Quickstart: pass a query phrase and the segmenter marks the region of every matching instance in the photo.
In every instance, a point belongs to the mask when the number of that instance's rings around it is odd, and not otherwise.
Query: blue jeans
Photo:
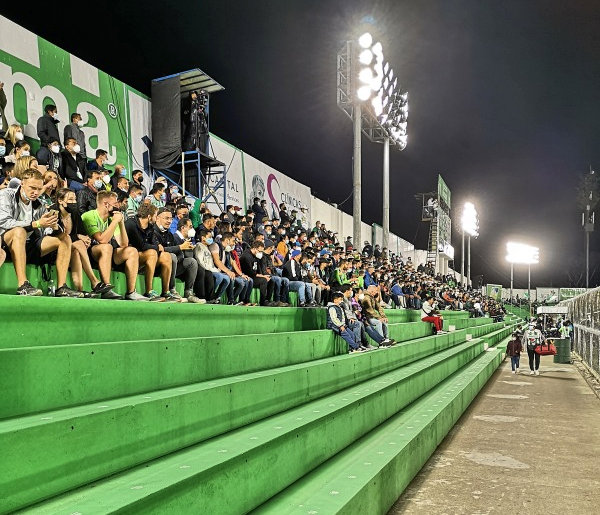
[[[372,318],[368,320],[367,324],[364,325],[369,335],[378,343],[381,343],[375,338],[369,333],[369,327],[375,331],[381,337],[381,341],[386,338],[388,338],[388,329],[386,324],[377,319]]]
[[[280,277],[276,275],[271,275],[271,281],[273,281],[274,285],[273,301],[276,302],[282,301],[287,302],[290,281],[286,278]]]
[[[354,333],[347,327],[346,327],[344,331],[342,331],[339,333],[342,338],[347,342],[351,350],[352,349],[358,349],[360,345],[360,339],[356,339],[356,337]]]
[[[225,273],[219,272],[212,272],[215,282],[215,299],[219,299],[223,294],[229,286],[232,280]]]
[[[238,276],[231,280],[227,288],[227,297],[229,303],[235,303],[237,298],[241,295],[242,291],[246,288],[246,282],[243,278]]]
[[[254,284],[253,279],[251,278],[246,279],[242,279],[244,282],[244,288],[240,294],[239,293],[239,298],[241,302],[248,303],[250,302],[250,299]]]
[[[297,292],[298,294],[300,304],[304,304],[306,301],[306,283],[302,281],[289,281],[289,291]]]
[[[520,355],[515,355],[517,356],[511,356],[511,365],[512,371],[515,371],[516,368],[519,368]]]
[[[72,180],[68,182],[68,186],[71,190],[76,192],[80,190],[84,189],[84,185],[82,183]]]

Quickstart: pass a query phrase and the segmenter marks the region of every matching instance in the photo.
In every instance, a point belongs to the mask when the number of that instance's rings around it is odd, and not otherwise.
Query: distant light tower
[[[589,288],[589,247],[590,233],[594,231],[595,218],[595,214],[594,210],[599,200],[599,180],[590,166],[589,174],[586,174],[582,179],[579,189],[579,204],[582,209],[582,226],[584,230],[584,249],[586,261],[585,283],[586,289]]]
[[[470,285],[470,267],[471,263],[470,250],[470,242],[471,236],[477,238],[479,234],[479,226],[478,215],[474,204],[470,202],[466,202],[464,206],[461,220],[462,234],[461,266],[461,283],[464,287],[465,245],[465,232],[468,237],[468,252],[467,277],[466,286]]]
[[[528,289],[529,311],[531,317],[531,264],[539,264],[539,248],[524,244],[512,242],[508,242],[506,245],[507,253],[506,259],[511,265],[511,299],[512,301],[513,289],[514,264],[528,264]]]

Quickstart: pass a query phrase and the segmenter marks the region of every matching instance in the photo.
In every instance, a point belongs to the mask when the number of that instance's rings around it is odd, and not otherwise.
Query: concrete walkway
[[[552,356],[542,357],[539,376],[529,376],[526,352],[521,361],[522,372],[518,375],[511,374],[510,361],[505,361],[393,507],[389,514],[561,514],[600,514],[600,401],[582,377],[575,365],[554,364]]]

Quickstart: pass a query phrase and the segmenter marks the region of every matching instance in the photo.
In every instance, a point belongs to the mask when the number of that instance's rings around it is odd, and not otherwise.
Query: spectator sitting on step
[[[377,299],[378,289],[376,285],[371,285],[366,290],[364,297],[361,301],[362,312],[365,318],[364,322],[372,327],[378,334],[384,338],[381,343],[383,346],[393,345],[396,341],[389,338],[388,328],[387,324],[388,320],[384,312]]]
[[[31,148],[28,142],[24,140],[16,142],[14,147],[9,154],[5,157],[5,161],[12,162],[16,164],[20,157],[29,157]]]
[[[333,330],[335,334],[340,335],[348,345],[349,349],[349,353],[360,352],[360,339],[357,335],[356,332],[351,330],[346,319],[344,311],[341,305],[343,298],[343,294],[337,290],[332,296],[332,301],[327,306],[327,328]]]
[[[126,220],[125,226],[131,246],[137,249],[139,254],[139,264],[143,271],[145,279],[145,291],[144,296],[153,301],[160,301],[164,300],[177,301],[169,293],[169,287],[173,266],[171,255],[159,246],[153,243],[153,226],[156,216],[157,210],[153,205],[142,204],[139,208],[136,216]],[[157,267],[160,271],[161,285],[161,295],[153,289],[153,280]]]
[[[173,221],[169,229],[172,234],[176,233],[178,229],[178,225],[179,221],[185,218],[189,218],[189,206],[185,203],[181,203],[176,205],[175,212],[175,216],[173,217]]]
[[[86,173],[86,160],[81,154],[81,148],[74,138],[67,138],[65,141],[65,148],[61,152],[61,167],[59,170],[59,174],[62,179],[66,180],[69,188],[76,192],[84,188],[84,176]]]
[[[87,171],[85,175],[85,185],[83,188],[76,192],[78,206],[80,214],[82,215],[97,208],[97,196],[100,191],[106,191],[104,188],[104,182],[102,181],[100,172],[96,170],[92,171]]]
[[[403,283],[398,280],[400,279],[396,278],[393,281],[391,291],[391,297],[393,302],[395,306],[402,309],[406,309],[405,297],[402,289]]]
[[[271,280],[274,284],[273,300],[279,307],[289,307],[289,280],[282,276],[282,267],[284,263],[278,256],[274,246],[274,242],[270,240],[265,240],[265,255],[262,257],[265,262],[265,268],[271,276]]]
[[[9,156],[12,152],[14,148],[18,141],[24,141],[24,135],[22,127],[18,124],[11,124],[8,129],[4,135],[5,136],[6,144],[5,157]]]
[[[291,254],[291,259],[283,266],[283,277],[286,277],[289,281],[289,290],[298,293],[299,307],[314,306],[314,304],[310,295],[310,291],[305,282],[302,273],[302,266],[307,260],[306,255],[299,250],[294,250]]]
[[[52,140],[46,145],[40,147],[36,154],[38,164],[45,165],[47,169],[53,171],[58,174],[58,173],[62,168],[61,146],[58,140]]]
[[[383,343],[384,338],[377,333],[371,326],[365,327],[365,324],[359,320],[353,308],[352,301],[354,292],[350,285],[345,285],[341,287],[341,292],[343,296],[341,307],[343,308],[349,329],[354,333],[358,341],[362,347],[369,350],[375,348],[368,343],[367,334],[375,341],[379,344]]]
[[[228,287],[231,281],[230,277],[226,274],[222,272],[215,266],[212,250],[216,250],[212,232],[205,229],[199,229],[196,233],[196,245],[194,251],[194,255],[199,264],[208,272],[212,273],[214,280],[215,290],[208,299],[209,303],[219,304],[221,297]]]
[[[109,292],[114,287],[110,284],[106,284],[99,280],[95,275],[91,265],[88,250],[91,244],[91,238],[85,234],[85,228],[81,219],[78,209],[75,192],[66,188],[61,188],[56,192],[55,201],[48,209],[58,211],[58,225],[61,231],[69,235],[72,242],[72,248],[70,264],[72,281],[77,291],[83,292],[82,269],[88,278],[92,287],[91,294],[101,295]],[[50,170],[47,174],[54,174]],[[85,296],[91,296],[88,294],[84,292]]]
[[[81,128],[83,125],[82,116],[78,113],[71,113],[71,123],[64,127],[63,133],[65,144],[69,139],[73,139],[79,147],[77,153],[80,158],[86,159],[86,149],[85,136]]]
[[[443,334],[443,318],[437,313],[436,308],[436,304],[432,296],[428,296],[421,306],[421,320],[424,322],[429,322],[433,324],[433,334]]]
[[[136,292],[135,287],[139,266],[139,255],[137,249],[129,245],[129,239],[125,228],[123,213],[117,209],[117,193],[102,190],[97,193],[96,204],[96,209],[83,213],[82,219],[87,235],[92,238],[91,255],[97,263],[102,282],[109,285],[112,264],[124,266],[127,288],[125,299],[135,301],[148,301],[149,299]],[[103,294],[103,298],[121,298],[112,291],[107,294]]]
[[[161,252],[166,252],[171,254],[172,264],[172,270],[169,291],[162,295],[164,299],[182,301],[175,288],[175,277],[181,278],[184,282],[184,299],[192,303],[202,303],[200,298],[195,295],[194,289],[198,268],[198,262],[192,257],[186,257],[183,251],[190,250],[194,250],[194,245],[189,241],[185,241],[178,245],[175,241],[174,235],[169,230],[173,217],[172,213],[166,208],[161,208],[158,211],[154,225],[153,242]]]
[[[132,185],[134,184],[140,187],[142,191],[142,198],[145,198],[147,195],[147,190],[143,183],[143,179],[144,175],[142,170],[134,170],[132,173]]]
[[[133,183],[128,190],[127,207],[125,213],[126,219],[134,218],[143,202],[143,195],[142,188],[139,184]]]
[[[92,170],[101,171],[106,170],[105,165],[108,160],[108,154],[106,150],[100,148],[96,150],[95,156],[96,155],[95,159],[88,162],[86,166],[86,170]]]
[[[167,198],[166,191],[166,186],[161,182],[156,182],[151,189],[148,195],[148,199],[150,200],[150,203],[158,209],[164,208],[166,203]]]
[[[121,176],[116,179],[116,183],[114,191],[121,192],[122,192],[127,196],[128,196],[129,190],[129,185],[130,187],[129,181],[126,177],[122,176]]]
[[[244,252],[240,258],[242,272],[253,280],[255,287],[259,288],[260,292],[260,306],[273,306],[276,304],[268,300],[272,294],[274,285],[269,274],[261,272],[259,265],[264,253],[264,242],[257,240],[252,243],[249,249]]]
[[[228,304],[251,305],[251,295],[254,284],[253,278],[242,271],[242,267],[240,259],[241,253],[239,257],[235,250],[235,237],[233,233],[229,231],[224,231],[218,244],[220,251],[219,258],[226,268],[235,274],[234,278],[231,282],[227,291],[228,300]],[[223,224],[224,226],[229,224]]]
[[[51,237],[52,231],[58,229],[58,214],[54,212],[47,212],[45,206],[37,199],[43,188],[43,178],[40,172],[32,169],[21,174],[21,185],[16,189],[6,188],[0,192],[0,234],[5,245],[11,254],[18,282],[17,294],[28,296],[42,296],[42,290],[31,285],[26,276],[26,263],[39,264],[50,261],[54,252],[56,252],[56,267],[59,286],[54,295],[58,297],[80,297],[84,295],[67,287],[66,278],[71,256],[71,240],[68,234],[61,232]]]
[[[202,265],[196,260],[198,264],[196,279],[194,286],[194,294],[202,301],[199,303],[206,303],[210,298],[214,290],[214,278],[212,273],[204,269]],[[182,218],[178,223],[178,229],[174,235],[175,244],[180,245],[188,241],[195,247],[195,238],[196,232],[189,218]],[[194,250],[183,250],[185,258],[191,257],[195,259]]]
[[[44,185],[41,194],[38,198],[40,202],[41,202],[49,209],[52,204],[54,204],[56,194],[59,188],[59,181],[57,173],[53,171],[49,170],[43,174]]]

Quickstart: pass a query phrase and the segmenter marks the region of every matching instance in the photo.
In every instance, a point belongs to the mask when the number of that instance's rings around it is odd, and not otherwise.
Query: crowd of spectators
[[[407,259],[365,241],[362,249],[354,247],[351,236],[342,241],[319,220],[310,228],[305,205],[288,212],[286,205],[280,203],[277,217],[269,216],[266,201],[257,197],[248,211],[232,205],[217,216],[200,199],[189,205],[177,186],[161,175],[147,191],[142,170],[134,170],[129,177],[125,166],[117,163],[112,170],[107,168],[108,152],[98,148],[95,159],[87,160],[81,115],[73,113],[59,143],[57,107],[48,104],[37,125],[41,145],[34,158],[18,124],[9,125],[0,142],[0,167],[4,178],[0,186],[0,265],[7,255],[12,259],[18,282],[18,295],[42,295],[42,291],[26,279],[26,264],[56,263],[58,281],[55,296],[121,298],[110,283],[111,270],[124,271],[127,283],[126,300],[253,305],[252,290],[257,288],[260,306],[290,306],[289,292],[297,293],[300,308],[342,304],[347,326],[363,345],[368,333],[379,343],[388,344],[387,323],[383,308],[423,309],[425,302],[428,316],[447,309],[466,309],[474,316],[502,316],[502,307],[474,292],[460,288],[451,276],[437,275],[430,263],[416,267]],[[136,292],[137,273],[144,275],[144,292]],[[185,283],[183,298],[175,289],[176,277]],[[83,291],[83,272],[90,281],[91,291]],[[68,287],[65,280],[70,269],[74,288]],[[160,291],[154,291],[154,277],[160,277]]]

